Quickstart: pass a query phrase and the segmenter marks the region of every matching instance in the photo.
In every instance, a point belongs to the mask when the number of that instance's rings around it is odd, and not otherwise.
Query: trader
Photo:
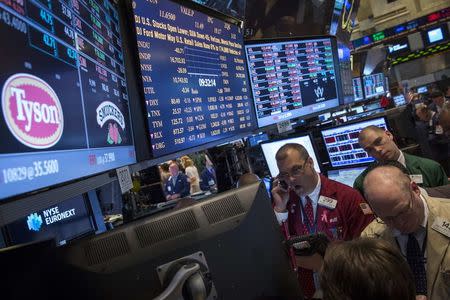
[[[169,170],[171,175],[168,180],[165,187],[166,197],[167,200],[174,200],[180,198],[185,197],[189,194],[190,186],[186,175],[179,171],[179,167],[176,163],[172,162],[169,167]]]
[[[279,170],[279,174],[274,182],[272,193],[274,204],[274,210],[278,220],[282,226],[285,236],[313,234],[319,232],[323,232],[332,240],[350,240],[359,236],[361,232],[373,219],[373,215],[362,197],[356,190],[318,174],[315,170],[313,160],[303,146],[295,143],[288,143],[280,148],[276,154],[276,159]],[[311,298],[319,287],[318,276],[306,265],[299,261],[299,280],[306,297]]]

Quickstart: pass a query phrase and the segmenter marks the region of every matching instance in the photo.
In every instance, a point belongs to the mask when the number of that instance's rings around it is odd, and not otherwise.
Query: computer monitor
[[[383,117],[363,121],[351,124],[323,130],[321,132],[330,160],[331,166],[335,168],[339,168],[345,166],[361,164],[366,164],[374,161],[374,158],[370,157],[360,146],[358,142],[358,136],[360,131],[364,128],[370,125],[376,126],[386,130],[387,126],[385,118]]]
[[[188,1],[155,1],[137,0],[132,2],[143,91],[147,113],[148,130],[147,135],[150,139],[153,157],[159,157],[209,143],[219,142],[223,139],[251,132],[256,126],[247,75],[243,45],[243,29],[238,21],[231,23],[232,19],[204,7]]]
[[[380,96],[386,94],[385,77],[383,73],[377,73],[379,74],[375,74],[363,76],[363,81],[364,91],[366,99]]]
[[[312,137],[308,134],[306,135],[297,136],[278,140],[261,143],[261,147],[270,173],[272,177],[278,176],[279,170],[276,161],[275,156],[278,150],[284,145],[290,143],[296,143],[302,145],[308,151],[309,155],[314,161],[314,167],[317,172],[321,172],[320,167],[320,162],[318,161],[316,152],[312,141]]]
[[[417,93],[422,94],[427,93],[428,91],[428,87],[426,86],[421,86],[417,88]]]
[[[135,221],[103,234],[83,239],[74,244],[56,248],[44,244],[40,247],[0,250],[2,298],[28,299],[37,293],[45,293],[45,299],[60,299],[61,295],[66,299],[109,299],[113,300],[134,299],[154,299],[161,294],[177,273],[181,288],[178,295],[159,299],[183,299],[180,294],[184,292],[184,299],[199,299],[194,297],[188,298],[186,294],[194,290],[207,293],[211,299],[263,299],[273,296],[284,299],[303,299],[295,273],[291,267],[281,232],[263,183],[257,183],[237,189],[233,189],[179,210],[175,210]],[[187,281],[182,286],[183,278]]]
[[[365,167],[347,168],[329,170],[327,173],[328,178],[352,187],[353,187],[354,182],[359,175],[366,169],[366,165]]]
[[[358,101],[364,100],[363,88],[362,84],[361,77],[357,77],[352,79],[354,95],[355,102]]]
[[[393,99],[396,107],[398,107],[406,104],[406,100],[403,94],[401,94],[394,96]]]
[[[247,41],[245,47],[247,63],[256,114],[259,128],[285,120],[319,114],[319,113],[339,106],[341,97],[339,64],[336,39],[328,36],[316,37],[285,39],[259,40]]]
[[[136,162],[123,53],[121,26],[115,1],[103,1],[91,0],[88,8],[83,0],[68,4],[57,1],[1,1],[0,14],[4,17],[0,32],[0,39],[4,41],[0,53],[3,60],[0,66],[0,76],[2,115],[0,119],[0,134],[2,141],[0,148],[0,200],[113,169]]]
[[[269,137],[267,133],[260,133],[258,134],[249,136],[247,140],[250,147],[254,147],[265,141],[269,140]]]
[[[89,208],[86,202],[84,195],[80,195],[64,201],[58,204],[40,211],[30,213],[27,217],[18,220],[6,226],[7,236],[8,234],[9,245],[14,245],[28,243],[50,239],[54,240],[55,244],[62,245],[71,240],[87,234],[95,232],[96,227]]]

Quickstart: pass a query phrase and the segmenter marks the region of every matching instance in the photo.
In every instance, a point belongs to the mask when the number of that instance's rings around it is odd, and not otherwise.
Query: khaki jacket
[[[450,203],[448,199],[438,198],[434,198],[423,195],[428,206],[429,210],[429,214],[427,224],[427,239],[426,243],[427,259],[426,269],[427,275],[427,288],[428,294],[427,296],[429,300],[450,300],[450,238],[433,229],[432,226],[438,216],[450,223]],[[361,235],[363,237],[368,237],[381,238],[389,242],[396,247],[398,246],[391,230],[385,225],[379,223],[375,220],[365,228]]]

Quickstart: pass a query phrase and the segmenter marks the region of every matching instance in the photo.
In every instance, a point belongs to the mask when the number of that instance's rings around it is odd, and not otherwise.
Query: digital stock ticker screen
[[[176,152],[238,134],[248,132],[255,128],[254,113],[250,98],[243,46],[243,29],[234,24],[228,23],[197,10],[166,0],[133,1],[134,17],[140,66],[148,118],[149,133],[154,157]]]
[[[3,41],[0,51],[2,62],[0,66],[0,83],[2,87],[2,114],[0,130],[2,139],[0,147],[0,199],[97,173],[135,162],[135,153],[131,127],[118,12],[113,3],[107,0],[1,0],[0,5],[0,37]]]

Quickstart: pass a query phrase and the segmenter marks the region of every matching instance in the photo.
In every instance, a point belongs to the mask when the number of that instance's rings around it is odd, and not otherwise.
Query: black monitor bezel
[[[249,86],[251,94],[255,117],[258,128],[267,128],[272,126],[276,126],[277,122],[262,126],[259,125],[259,118],[258,118],[255,106],[255,102],[251,80],[250,73],[247,56],[247,45],[254,45],[268,43],[278,43],[319,39],[329,38],[332,45],[333,59],[335,74],[338,105],[334,107],[323,110],[318,111],[313,113],[291,118],[282,121],[290,120],[304,120],[309,118],[314,117],[327,112],[330,112],[343,105],[344,98],[342,91],[342,85],[339,62],[338,45],[336,36],[328,35],[313,35],[311,36],[289,37],[280,37],[274,38],[262,39],[244,40],[245,61],[246,59],[247,72],[249,80]]]
[[[374,162],[363,163],[353,164],[334,167],[332,164],[330,155],[326,146],[325,139],[323,133],[324,130],[328,130],[341,128],[347,126],[355,125],[356,124],[370,121],[378,119],[382,119],[385,121],[386,127],[388,131],[391,131],[388,121],[386,117],[387,116],[377,116],[377,117],[365,119],[363,120],[358,120],[358,119],[343,123],[343,124],[337,126],[326,128],[320,129],[320,134],[325,147],[328,159],[329,164],[328,162],[327,170],[335,170],[342,169],[345,167],[350,167],[367,166]]]
[[[265,155],[263,150],[262,149],[262,145],[264,144],[268,144],[285,140],[304,137],[309,137],[309,138],[311,142],[315,157],[316,158],[318,167],[319,167],[320,173],[323,173],[324,169],[322,166],[322,161],[321,163],[320,157],[317,150],[317,146],[314,140],[313,136],[311,132],[307,132],[307,133],[296,134],[287,136],[288,137],[283,137],[275,139],[271,139],[267,141],[263,142],[259,144],[263,153],[264,160],[266,164],[267,168],[269,168],[268,166],[269,166]],[[273,179],[274,178],[278,175],[278,174],[274,176],[270,173],[270,169],[269,169],[269,173]],[[272,154],[275,156],[276,152]]]

